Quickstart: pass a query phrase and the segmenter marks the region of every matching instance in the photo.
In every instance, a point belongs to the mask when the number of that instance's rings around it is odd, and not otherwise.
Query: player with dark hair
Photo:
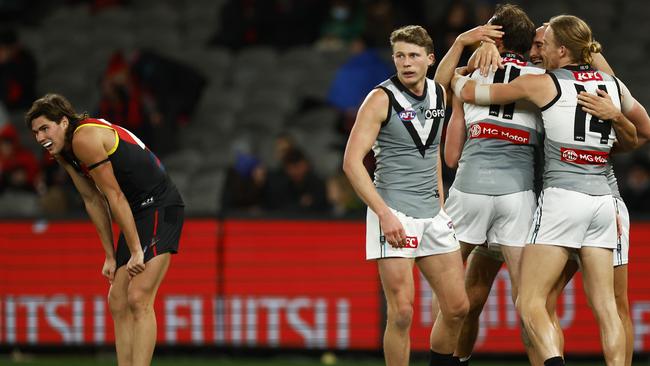
[[[150,365],[156,341],[156,320],[153,306],[156,294],[170,264],[171,254],[177,252],[184,216],[182,198],[157,158],[137,137],[127,130],[102,119],[93,119],[84,114],[77,114],[66,98],[56,94],[48,94],[34,102],[25,117],[25,122],[39,144],[49,152],[66,170],[81,195],[88,213],[97,230],[105,255],[102,273],[111,283],[108,300],[114,322],[118,365],[141,366]],[[118,223],[121,233],[115,250],[113,239],[111,217]]]

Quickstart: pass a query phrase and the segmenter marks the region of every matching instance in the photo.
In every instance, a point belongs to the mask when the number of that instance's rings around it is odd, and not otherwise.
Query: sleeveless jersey
[[[115,132],[115,143],[113,147],[108,153],[115,177],[131,208],[134,215],[140,211],[153,207],[163,207],[173,205],[183,205],[182,198],[157,157],[132,133],[126,129],[101,119],[88,118],[80,121],[74,132],[75,133],[81,128],[92,126],[110,129]],[[88,175],[88,168],[73,156],[71,164],[79,171]]]
[[[540,143],[542,127],[540,109],[525,100],[505,105],[480,106],[468,103],[464,104],[466,136],[453,187],[462,192],[474,194],[495,195],[509,194],[534,189],[534,166],[535,150]],[[509,83],[520,75],[531,74],[541,74],[545,71],[525,61],[522,56],[510,52],[502,54],[505,68],[490,73],[485,78],[475,71],[471,76],[479,84]]]
[[[379,194],[390,207],[414,218],[434,218],[440,209],[437,173],[437,162],[439,150],[439,144],[445,112],[442,87],[430,79],[425,79],[425,88],[422,96],[413,95],[399,80],[396,75],[377,86],[386,92],[389,98],[389,106],[386,119],[382,125],[372,149],[376,157],[375,185]]]
[[[542,108],[542,113],[546,137],[544,145],[545,157],[544,187],[556,187],[592,195],[602,195],[613,194],[608,182],[607,171],[609,155],[615,136],[611,121],[602,121],[584,112],[577,102],[578,92],[585,91],[595,94],[597,88],[607,91],[616,107],[620,108],[620,88],[616,79],[605,73],[595,70],[589,65],[580,65],[576,66],[568,66],[548,72],[556,86],[558,94],[550,103]]]

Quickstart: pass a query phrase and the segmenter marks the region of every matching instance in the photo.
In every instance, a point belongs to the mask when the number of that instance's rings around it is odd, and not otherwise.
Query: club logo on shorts
[[[567,149],[562,152],[562,160],[571,162],[576,161],[578,157],[577,153],[573,150],[569,149]]]
[[[406,122],[411,121],[416,118],[416,111],[411,109],[407,109],[400,112],[399,113],[399,117],[402,121]]]
[[[481,133],[481,126],[478,124],[474,124],[470,127],[469,132],[471,137],[474,138],[478,137]]]
[[[405,248],[417,248],[419,243],[418,242],[418,238],[415,236],[406,236],[405,241]]]

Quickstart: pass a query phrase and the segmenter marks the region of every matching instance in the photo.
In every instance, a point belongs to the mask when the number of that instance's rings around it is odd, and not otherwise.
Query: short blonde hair
[[[561,15],[551,18],[549,25],[553,30],[556,42],[560,46],[566,47],[570,52],[572,57],[572,61],[580,63],[591,63],[593,59],[592,54],[601,52],[602,49],[601,44],[593,40],[592,32],[589,26],[581,19],[575,16],[569,15]]]

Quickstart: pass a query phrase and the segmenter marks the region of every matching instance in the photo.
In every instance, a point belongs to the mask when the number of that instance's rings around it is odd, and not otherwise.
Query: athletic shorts
[[[402,248],[395,248],[388,243],[380,226],[378,217],[369,207],[367,213],[366,238],[366,260],[393,257],[414,258],[447,253],[459,250],[460,246],[456,239],[452,221],[442,208],[434,218],[413,218],[395,210],[391,209],[403,225],[407,238],[407,246]]]
[[[504,195],[488,195],[474,194],[462,192],[452,187],[449,192],[449,196],[444,208],[452,219],[458,240],[470,244],[480,245],[484,243],[518,247],[522,247],[526,244],[527,234],[530,227],[535,210],[535,196],[532,190],[525,191]]]
[[[628,210],[622,199],[616,197],[615,201],[616,207],[621,221],[622,231],[621,235],[617,241],[617,246],[613,253],[613,262],[614,267],[628,264],[629,260],[630,238],[630,219]]]
[[[177,254],[178,250],[180,237],[184,221],[184,206],[166,206],[168,207],[152,209],[147,213],[134,218],[143,252],[144,252],[144,263],[156,256],[165,253]],[[123,233],[120,233],[117,246],[116,255],[116,260],[118,268],[128,263],[130,257],[130,253]]]
[[[612,249],[616,248],[617,238],[615,200],[612,195],[595,196],[554,187],[550,187],[543,190],[539,198],[539,203],[529,233],[527,242],[531,244],[540,244],[555,245],[569,248],[594,247],[599,247]]]

